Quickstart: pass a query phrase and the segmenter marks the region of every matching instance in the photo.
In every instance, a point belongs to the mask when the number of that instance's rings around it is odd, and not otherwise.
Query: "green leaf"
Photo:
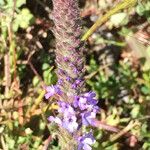
[[[128,17],[126,13],[118,13],[113,15],[112,15],[110,19],[110,20],[113,25],[118,27],[118,26],[127,24],[128,22]]]
[[[17,14],[15,20],[14,19],[13,30],[16,32],[17,31],[19,27],[25,29],[28,27],[33,19],[33,16],[27,8],[23,8],[19,14]]]
[[[5,0],[0,0],[0,6],[1,6],[5,4],[4,1]]]
[[[150,148],[150,141],[148,141],[144,143],[142,148],[144,149],[142,150],[149,150]]]
[[[140,6],[139,4],[136,8],[136,11],[141,17],[144,13],[145,9],[142,4]]]
[[[141,89],[141,91],[144,92],[142,93],[146,95],[149,94],[150,90],[145,86],[144,85]]]
[[[132,117],[133,118],[137,118],[140,112],[140,105],[134,105],[132,111],[130,113]]]
[[[143,74],[143,79],[148,82],[150,81],[149,75],[146,73]]]
[[[17,143],[20,144],[21,144],[25,143],[26,139],[26,137],[19,136]]]
[[[23,8],[20,14],[21,19],[20,17],[21,20],[20,25],[21,28],[25,29],[29,26],[30,22],[33,17],[33,16],[30,12],[29,10],[24,8],[24,10]]]
[[[26,4],[26,0],[17,0],[16,3],[16,7],[18,8],[22,6],[24,4]]]
[[[12,0],[6,0],[7,4],[8,9],[9,8],[12,8],[14,5],[14,1]]]
[[[8,142],[9,149],[14,149],[15,144],[15,140],[11,139],[9,139],[9,144]]]
[[[38,77],[36,76],[35,76],[32,81],[33,86],[36,87],[39,83],[40,82]]]
[[[42,66],[42,70],[46,70],[50,68],[49,64],[48,63],[44,63]]]

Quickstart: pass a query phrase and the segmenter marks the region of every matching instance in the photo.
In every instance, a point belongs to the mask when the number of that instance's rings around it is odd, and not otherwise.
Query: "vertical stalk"
[[[10,67],[10,61],[9,52],[7,51],[4,57],[4,62],[5,68],[4,66],[5,78],[5,83],[6,81],[5,86],[5,96],[8,97],[9,93],[10,86],[11,84],[11,80]]]
[[[84,46],[80,39],[81,37],[81,19],[80,21],[78,2],[77,0],[52,0],[53,2],[53,11],[52,15],[55,26],[54,31],[55,36],[56,40],[56,48],[55,52],[56,56],[57,71],[58,81],[58,85],[61,90],[66,95],[64,99],[62,100],[67,101],[71,102],[74,101],[70,99],[71,96],[78,95],[81,93],[84,86],[83,73],[84,75],[84,61],[83,52]],[[60,135],[59,140],[61,147],[62,150],[76,150],[77,148],[77,143],[70,133],[65,129],[60,127],[59,131],[63,135]]]
[[[81,93],[83,86],[84,61],[83,52],[83,48],[84,48],[83,44],[80,39],[81,37],[81,19],[80,21],[78,2],[77,0],[52,0],[53,2],[53,11],[52,15],[55,25],[54,33],[56,38],[56,52],[55,50],[56,56],[56,62],[58,70],[57,69],[57,74],[59,82],[59,86],[64,93],[69,96],[72,95]]]

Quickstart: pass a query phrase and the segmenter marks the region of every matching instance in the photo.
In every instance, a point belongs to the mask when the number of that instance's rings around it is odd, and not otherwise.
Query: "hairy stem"
[[[78,4],[77,0],[53,0],[53,18],[55,25],[54,33],[56,38],[56,49],[55,54],[56,52],[56,58],[57,68],[58,68],[57,72],[59,83],[60,88],[68,95],[70,96],[71,95],[78,94],[82,91],[83,85],[84,62],[83,51],[84,46],[80,39],[81,35],[81,21],[79,15],[79,11]]]

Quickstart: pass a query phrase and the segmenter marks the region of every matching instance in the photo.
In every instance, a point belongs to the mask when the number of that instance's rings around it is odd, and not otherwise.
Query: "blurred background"
[[[85,50],[86,64],[86,72],[85,79],[87,90],[95,90],[102,111],[97,115],[102,124],[99,128],[93,130],[97,141],[93,149],[98,150],[150,150],[150,23],[150,0],[137,1],[136,6],[125,9],[113,15],[88,39]],[[55,106],[51,105],[49,108],[49,102],[44,99],[44,86],[56,83],[57,79],[55,72],[55,38],[52,31],[55,24],[51,21],[52,4],[52,0],[0,0],[0,149],[5,150],[59,150],[60,146],[51,126],[47,122],[47,118],[52,112]],[[92,26],[99,16],[102,16],[118,4],[121,0],[80,0],[79,5],[80,5],[83,28],[84,33]],[[115,130],[111,131],[114,126]]]

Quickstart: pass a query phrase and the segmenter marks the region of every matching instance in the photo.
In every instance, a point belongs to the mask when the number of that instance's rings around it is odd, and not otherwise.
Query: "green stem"
[[[121,2],[118,4],[113,8],[109,11],[103,16],[101,18],[101,15],[98,19],[90,29],[83,35],[81,40],[84,41],[86,41],[99,27],[104,23],[114,14],[123,9],[132,7],[133,6],[136,4],[137,0],[123,0],[125,1]]]

